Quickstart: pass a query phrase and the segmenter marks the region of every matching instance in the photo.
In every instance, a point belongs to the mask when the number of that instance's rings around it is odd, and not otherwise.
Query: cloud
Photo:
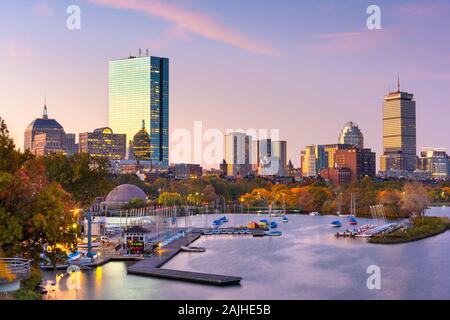
[[[52,16],[55,12],[54,8],[47,2],[45,1],[38,1],[34,4],[33,8],[33,12],[35,15],[42,16]]]
[[[15,61],[19,60],[20,61],[34,61],[36,57],[36,53],[31,46],[25,43],[18,41],[14,39],[10,39],[0,44],[0,54],[5,57],[11,60]]]
[[[343,54],[360,53],[375,48],[385,42],[389,38],[388,33],[384,30],[376,30],[372,31],[366,30],[368,31],[348,32],[343,32],[323,34],[317,36],[314,42],[310,47],[315,51],[320,53]]]
[[[118,9],[134,10],[158,17],[171,22],[175,24],[177,28],[186,30],[192,33],[245,50],[252,53],[273,56],[277,57],[282,56],[278,50],[262,44],[237,31],[222,25],[210,16],[202,13],[187,9],[171,4],[157,0],[87,0],[92,3]]]

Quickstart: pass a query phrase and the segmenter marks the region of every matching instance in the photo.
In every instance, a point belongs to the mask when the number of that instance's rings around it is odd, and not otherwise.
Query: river
[[[289,223],[279,223],[279,228],[284,234],[280,237],[254,238],[250,236],[204,236],[195,242],[195,246],[202,246],[207,249],[205,253],[181,253],[166,264],[164,268],[238,276],[243,278],[240,286],[217,287],[129,275],[126,272],[126,263],[114,262],[78,275],[79,288],[66,284],[66,279],[62,280],[56,291],[51,297],[55,299],[242,299],[444,299],[450,299],[450,232],[416,242],[396,245],[373,245],[362,239],[337,239],[332,235],[337,231],[328,227],[329,222],[337,218],[329,216],[314,217],[298,215],[289,215]],[[370,290],[367,286],[367,268],[372,265],[379,266],[381,274],[381,290]],[[228,215],[231,224],[243,224],[251,220],[259,220],[268,216]],[[450,216],[450,207],[436,207],[430,209],[426,214],[437,216]],[[192,225],[204,226],[212,222],[212,217],[196,216],[192,218]],[[46,279],[54,279],[56,272],[45,272]],[[371,223],[370,219],[359,219],[359,224]],[[271,218],[278,221],[282,218]]]

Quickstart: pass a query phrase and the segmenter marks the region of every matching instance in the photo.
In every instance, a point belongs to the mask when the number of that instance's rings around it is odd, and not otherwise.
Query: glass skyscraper
[[[406,171],[413,172],[416,168],[416,105],[413,94],[400,91],[400,84],[397,91],[389,93],[384,99],[383,110],[383,139],[384,153],[381,159],[380,167],[382,172],[391,171]]]
[[[127,134],[127,147],[131,140],[141,129],[142,120],[149,125],[149,137],[151,145],[151,156],[153,163],[168,166],[169,162],[169,68],[169,59],[151,56],[135,57],[131,56],[127,59],[113,60],[109,62],[109,126],[115,133]]]

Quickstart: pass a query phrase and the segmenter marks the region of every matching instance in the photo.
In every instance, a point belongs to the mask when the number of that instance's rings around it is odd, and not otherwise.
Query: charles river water
[[[193,244],[207,248],[205,253],[180,253],[163,268],[237,276],[243,277],[240,286],[218,287],[167,280],[127,275],[125,262],[113,262],[78,275],[78,289],[68,286],[62,281],[52,297],[56,299],[269,299],[450,299],[450,231],[437,236],[416,242],[396,245],[374,245],[362,239],[337,239],[333,236],[336,231],[327,225],[337,217],[327,216],[312,217],[301,215],[289,215],[289,223],[281,223],[281,218],[271,218],[279,222],[279,230],[283,232],[283,236],[258,238],[236,235],[203,236]],[[373,265],[379,266],[381,273],[381,290],[368,290],[367,281],[368,277],[367,268]],[[230,225],[243,225],[269,216],[243,215],[228,215]],[[192,225],[202,227],[211,225],[214,216],[192,216]],[[450,217],[450,207],[435,207],[428,210],[427,215]],[[56,272],[45,272],[45,279],[55,279]],[[359,225],[371,223],[371,219],[359,219]]]

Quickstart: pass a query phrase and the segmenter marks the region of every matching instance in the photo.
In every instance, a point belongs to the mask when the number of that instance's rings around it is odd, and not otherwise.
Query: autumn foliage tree
[[[42,158],[37,159],[21,153],[16,150],[3,121],[0,121],[0,184],[0,252],[7,256],[19,256],[32,259],[35,264],[39,262],[41,253],[50,248],[54,248],[52,252],[47,252],[50,259],[53,263],[65,258],[66,250],[74,248],[76,243],[76,233],[73,229],[75,219],[71,211],[75,206],[71,196],[56,182],[49,182],[46,175],[46,169]],[[12,165],[14,161],[20,162]]]

